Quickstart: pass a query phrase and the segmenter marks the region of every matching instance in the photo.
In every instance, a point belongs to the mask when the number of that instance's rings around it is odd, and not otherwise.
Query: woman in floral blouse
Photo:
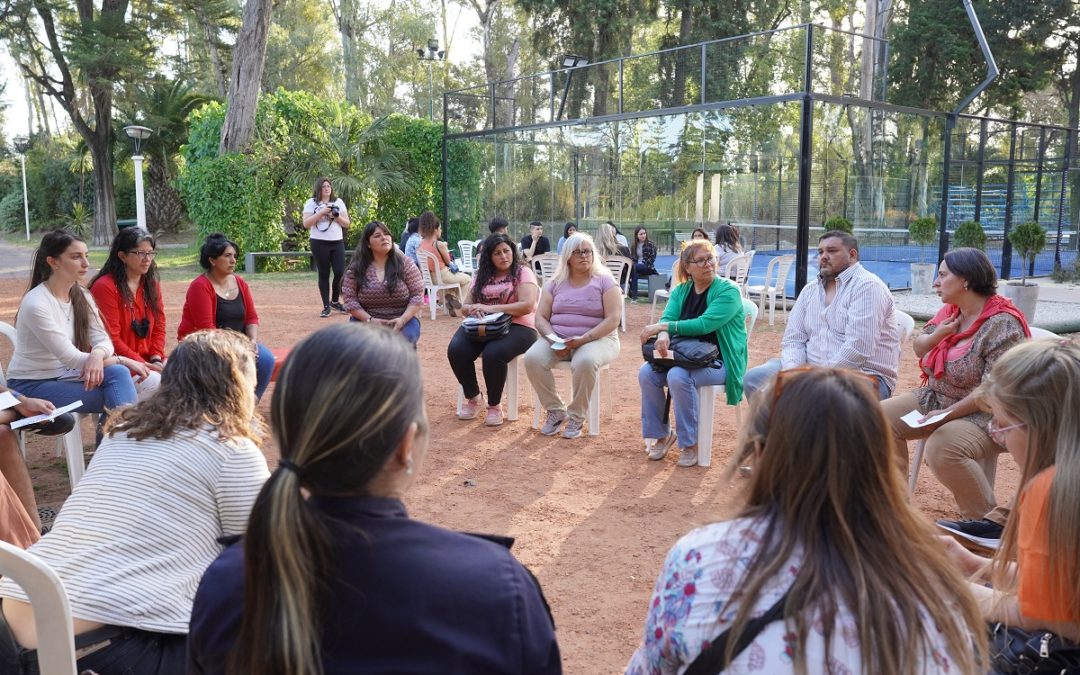
[[[698,528],[680,539],[668,554],[650,599],[642,642],[626,668],[629,675],[673,675],[684,672],[713,641],[726,631],[728,648],[718,667],[729,673],[873,673],[879,675],[985,672],[985,646],[972,638],[986,631],[976,604],[931,528],[907,501],[904,482],[894,468],[889,428],[877,401],[876,381],[851,370],[803,367],[779,372],[772,387],[757,396],[730,470],[749,465],[750,474],[736,518]],[[773,616],[756,635],[748,629],[748,621],[769,614]],[[733,649],[744,635],[749,641],[744,650]]]
[[[924,386],[883,402],[884,411],[893,428],[900,464],[907,473],[907,440],[926,438],[925,460],[938,480],[953,493],[962,516],[972,521],[940,521],[941,526],[988,539],[999,539],[1009,510],[995,507],[994,485],[997,457],[1006,449],[994,442],[985,428],[991,416],[980,408],[975,391],[996,360],[1031,333],[1024,316],[1007,298],[996,294],[996,273],[986,254],[976,249],[962,248],[947,252],[934,285],[944,305],[914,341],[914,353],[919,357]],[[926,418],[945,412],[950,414],[938,423],[914,429],[899,418],[917,408]]]

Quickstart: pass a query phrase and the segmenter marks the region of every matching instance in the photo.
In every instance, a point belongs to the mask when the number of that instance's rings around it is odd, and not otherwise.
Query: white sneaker
[[[676,441],[676,434],[670,431],[667,436],[658,440],[649,448],[648,457],[649,460],[657,461],[663,459]]]
[[[566,411],[562,410],[548,410],[545,423],[540,431],[543,435],[552,436],[558,432],[568,417]]]
[[[580,437],[582,433],[584,424],[584,420],[577,420],[573,418],[569,418],[564,426],[562,437],[568,439],[572,439]]]
[[[682,467],[691,467],[697,465],[698,461],[698,453],[696,445],[680,449],[680,455],[676,465]]]

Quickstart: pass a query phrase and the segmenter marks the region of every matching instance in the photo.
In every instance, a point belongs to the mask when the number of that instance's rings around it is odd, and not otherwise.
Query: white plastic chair
[[[418,265],[426,292],[429,298],[430,316],[431,320],[436,319],[437,309],[437,294],[439,290],[448,289],[459,290],[458,284],[442,284],[441,271],[434,254],[417,248]],[[434,279],[429,266],[429,259],[436,270]]]
[[[781,300],[781,307],[785,322],[787,304],[785,292],[787,276],[795,260],[795,255],[783,255],[773,257],[769,263],[765,275],[764,284],[758,285],[749,285],[745,287],[747,297],[752,296],[759,296],[759,315],[764,312],[764,304],[767,296],[769,301],[769,326],[774,325],[775,304],[778,296]]]
[[[532,268],[537,277],[539,285],[543,287],[554,275],[558,265],[559,255],[554,253],[546,253],[534,257],[531,261]]]
[[[900,333],[900,341],[901,347],[911,336],[914,330],[915,325],[915,321],[913,317],[905,312],[898,310],[894,310],[895,317]]]
[[[670,290],[666,289],[658,289],[654,294],[652,304],[652,308],[650,314],[650,324],[655,322],[657,299],[663,298],[666,302],[670,297]]]
[[[593,436],[598,436],[600,432],[600,423],[601,387],[602,375],[598,375],[597,381],[589,400],[588,411],[588,435]],[[532,427],[539,430],[542,405],[534,389],[533,409],[534,413]],[[552,370],[571,370],[571,360],[557,362]],[[600,367],[601,373],[609,368],[609,363]],[[571,387],[570,398],[573,399],[573,383],[571,377]]]
[[[32,554],[8,543],[0,541],[0,575],[10,578],[24,590],[33,609],[35,626],[38,642],[37,655],[39,669],[42,675],[75,675],[76,665],[73,624],[69,602],[61,580],[46,564]]]
[[[721,275],[732,280],[737,284],[743,297],[747,297],[747,280],[752,261],[756,251],[751,250],[737,256],[730,261]]]
[[[623,310],[621,316],[621,330],[626,333],[626,303],[629,291],[629,271],[633,263],[630,259],[622,256],[610,256],[605,258],[605,264],[611,273],[617,284],[620,280],[625,279],[621,286],[624,303]]]
[[[519,394],[518,389],[519,367],[521,355],[511,360],[508,365],[508,371],[507,378],[504,389],[504,396],[507,400],[507,420],[514,421],[518,420]],[[459,385],[457,397],[456,413],[460,414],[465,401],[464,392]]]
[[[474,255],[477,245],[475,241],[462,240],[457,242],[461,256],[459,265],[462,270],[471,274],[475,272],[478,266],[478,262],[474,259]]]
[[[711,455],[713,436],[713,421],[717,396],[726,394],[725,385],[708,385],[698,387],[698,465],[708,467],[711,463]],[[743,304],[748,344],[758,317],[758,305],[744,297]],[[735,406],[735,414],[737,426],[741,427],[741,418],[740,403]]]
[[[85,472],[85,460],[81,430],[82,415],[73,413],[75,424],[71,431],[64,435],[56,438],[56,456],[64,454],[67,462],[70,486],[73,490]],[[12,345],[13,349],[17,348],[17,331],[15,327],[5,322],[0,322],[0,333],[9,340]],[[26,457],[26,432],[23,428],[15,431],[21,453]],[[7,386],[2,367],[0,367],[0,384]]]

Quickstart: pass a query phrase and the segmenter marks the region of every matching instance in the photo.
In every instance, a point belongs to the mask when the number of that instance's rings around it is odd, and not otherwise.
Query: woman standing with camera
[[[331,181],[326,177],[319,177],[314,184],[312,198],[307,201],[303,209],[303,227],[309,230],[311,251],[318,273],[318,285],[323,307],[319,317],[329,317],[332,309],[346,314],[345,309],[339,300],[345,265],[344,231],[349,227],[350,222],[345,203],[334,194]],[[334,274],[331,296],[330,275],[331,267]]]

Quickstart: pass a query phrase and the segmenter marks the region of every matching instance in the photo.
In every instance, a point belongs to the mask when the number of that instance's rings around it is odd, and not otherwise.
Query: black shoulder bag
[[[656,371],[664,372],[674,366],[692,369],[709,368],[713,367],[718,368],[723,367],[723,363],[718,346],[712,343],[695,337],[683,336],[673,336],[670,341],[669,351],[674,359],[655,359],[655,336],[642,345],[642,354],[645,361],[650,363]]]
[[[723,633],[711,642],[688,667],[683,675],[716,675],[722,672],[730,663],[724,659],[730,630]],[[746,649],[750,644],[764,629],[767,625],[782,618],[785,605],[788,598],[788,593],[786,593],[768,610],[760,617],[748,621],[744,630],[735,645],[732,655],[733,659]]]

